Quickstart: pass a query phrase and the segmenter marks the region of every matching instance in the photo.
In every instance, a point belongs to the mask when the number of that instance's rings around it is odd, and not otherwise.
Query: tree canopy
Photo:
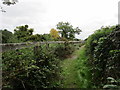
[[[2,33],[0,34],[3,40],[1,40],[3,44],[4,43],[17,43],[31,41],[31,42],[42,41],[52,41],[56,40],[54,41],[59,40],[75,40],[75,34],[80,34],[81,30],[77,27],[75,28],[74,29],[72,25],[67,22],[63,23],[64,22],[59,22],[57,25],[57,29],[59,29],[59,31],[53,28],[51,29],[49,34],[35,34],[33,35],[34,28],[33,30],[33,28],[29,28],[29,27],[28,25],[18,26],[14,29],[14,33],[11,32],[5,29],[6,30],[1,30],[0,32]],[[61,35],[58,34],[61,33]]]
[[[53,39],[57,39],[59,36],[60,38],[59,33],[59,32],[53,28],[50,30],[50,34]]]
[[[4,43],[11,42],[9,41],[12,36],[13,36],[12,32],[11,32],[6,29],[2,30],[0,30],[0,32],[2,36],[2,43]]]
[[[57,29],[61,30],[59,32],[61,33],[61,37],[72,40],[75,38],[75,34],[80,34],[81,30],[80,31],[79,27],[73,28],[73,26],[68,22],[59,22],[57,25]]]
[[[31,28],[29,30],[28,25],[24,25],[26,26],[19,26],[15,28],[17,29],[14,29],[14,35],[17,36],[18,40],[25,41],[32,35],[34,30]]]

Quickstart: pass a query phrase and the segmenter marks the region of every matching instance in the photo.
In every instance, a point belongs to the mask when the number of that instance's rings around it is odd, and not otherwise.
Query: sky
[[[62,21],[65,22],[69,22],[75,29],[75,27],[79,27],[82,31],[80,35],[76,35],[77,38],[84,39],[88,37],[90,35],[96,30],[100,29],[103,26],[110,26],[118,24],[118,4],[119,0],[17,0],[19,1],[17,4],[9,6],[4,5],[0,3],[0,4],[6,12],[7,13],[0,12],[0,29],[8,29],[8,30],[13,32],[14,30],[17,26],[26,25],[26,24],[29,25],[29,28],[34,28],[34,34],[40,34],[49,33],[52,28],[56,28],[57,23]]]

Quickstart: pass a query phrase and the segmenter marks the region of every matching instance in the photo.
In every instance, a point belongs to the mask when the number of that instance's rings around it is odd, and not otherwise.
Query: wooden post
[[[38,60],[39,59],[38,55],[39,57],[40,49],[40,44],[38,44],[34,46],[34,54],[35,60]]]

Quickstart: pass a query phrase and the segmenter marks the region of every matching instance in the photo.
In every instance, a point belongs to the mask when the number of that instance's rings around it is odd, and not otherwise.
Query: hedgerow
[[[2,56],[2,60],[3,78],[3,89],[7,89],[16,90],[20,89],[27,90],[36,90],[40,88],[50,88],[57,87],[56,81],[58,77],[57,73],[60,68],[59,66],[59,62],[60,60],[55,52],[57,51],[57,52],[65,54],[67,54],[58,50],[58,52],[57,50],[59,46],[62,50],[63,48],[64,50],[66,45],[66,53],[67,51],[68,53],[70,49],[73,49],[69,47],[68,48],[66,44],[65,46],[64,44],[62,48],[60,45],[57,45],[57,47],[52,46],[54,45],[49,45],[47,44],[45,45],[40,45],[33,47],[29,48],[25,48],[17,50],[9,51],[3,53]]]
[[[73,44],[69,44],[67,41],[65,44],[61,44],[57,46],[56,46],[54,55],[55,54],[59,59],[64,60],[64,59],[69,57],[74,51],[75,50],[75,46]]]
[[[107,28],[102,28],[102,29],[97,31],[92,35],[89,37],[86,43],[86,52],[87,56],[89,53],[89,65],[91,65],[92,81],[92,82],[95,86],[99,88],[104,86],[104,85],[108,83],[107,78],[110,77],[114,78],[116,80],[120,80],[120,66],[119,68],[120,64],[119,60],[120,58],[120,26],[118,25],[116,26],[115,26]],[[120,85],[120,83],[116,82],[113,83],[118,86]],[[115,88],[119,88],[117,87],[112,87]]]

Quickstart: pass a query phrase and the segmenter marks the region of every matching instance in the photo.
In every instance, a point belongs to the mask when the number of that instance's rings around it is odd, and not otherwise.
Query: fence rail
[[[13,50],[25,48],[37,45],[46,44],[55,44],[66,43],[66,41],[47,41],[43,42],[33,42],[19,43],[10,43],[4,44],[0,44],[1,50],[0,48],[0,52],[4,52],[9,50]],[[84,41],[68,41],[67,43],[73,44],[80,43],[84,43]]]

